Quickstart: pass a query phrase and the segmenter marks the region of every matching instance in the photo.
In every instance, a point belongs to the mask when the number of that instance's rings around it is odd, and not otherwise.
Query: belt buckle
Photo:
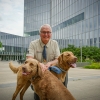
[[[48,63],[47,62],[44,58],[42,63],[44,64]]]
[[[43,62],[47,62],[44,58],[43,61]]]

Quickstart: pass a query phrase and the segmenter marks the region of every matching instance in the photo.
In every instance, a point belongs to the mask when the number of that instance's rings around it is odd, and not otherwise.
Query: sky
[[[23,27],[24,21],[23,23],[24,19],[24,0],[0,0],[0,31],[3,32],[12,34],[16,35],[23,36]]]

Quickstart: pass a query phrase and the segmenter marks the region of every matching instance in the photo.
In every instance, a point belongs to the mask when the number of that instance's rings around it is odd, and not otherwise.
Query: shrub
[[[84,68],[93,69],[100,69],[100,63],[93,63],[90,65],[84,66]]]

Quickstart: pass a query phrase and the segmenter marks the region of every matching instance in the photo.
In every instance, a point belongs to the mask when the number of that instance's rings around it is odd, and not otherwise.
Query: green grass
[[[84,66],[84,68],[91,69],[100,69],[100,63],[93,63],[90,65]]]

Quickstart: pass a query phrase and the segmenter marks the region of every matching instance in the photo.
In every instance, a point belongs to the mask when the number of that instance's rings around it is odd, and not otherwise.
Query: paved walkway
[[[100,100],[100,70],[90,69],[85,69],[78,67],[74,69],[70,69],[69,72],[69,79],[68,88],[72,94],[73,94],[76,99],[77,100]]]
[[[69,90],[76,99],[77,100],[100,100],[100,70],[90,69],[85,69],[78,67],[76,68],[71,68],[68,73],[69,77],[68,88]],[[11,100],[13,94],[15,90],[16,84],[16,74],[13,73],[9,68],[8,63],[10,62],[6,61],[8,62],[1,61],[3,62],[0,61],[0,100]],[[30,87],[29,87],[24,96],[24,100],[34,100],[33,97],[33,92]],[[17,66],[18,66],[20,65],[16,62],[12,62]],[[19,95],[18,95],[16,100],[19,100]]]

